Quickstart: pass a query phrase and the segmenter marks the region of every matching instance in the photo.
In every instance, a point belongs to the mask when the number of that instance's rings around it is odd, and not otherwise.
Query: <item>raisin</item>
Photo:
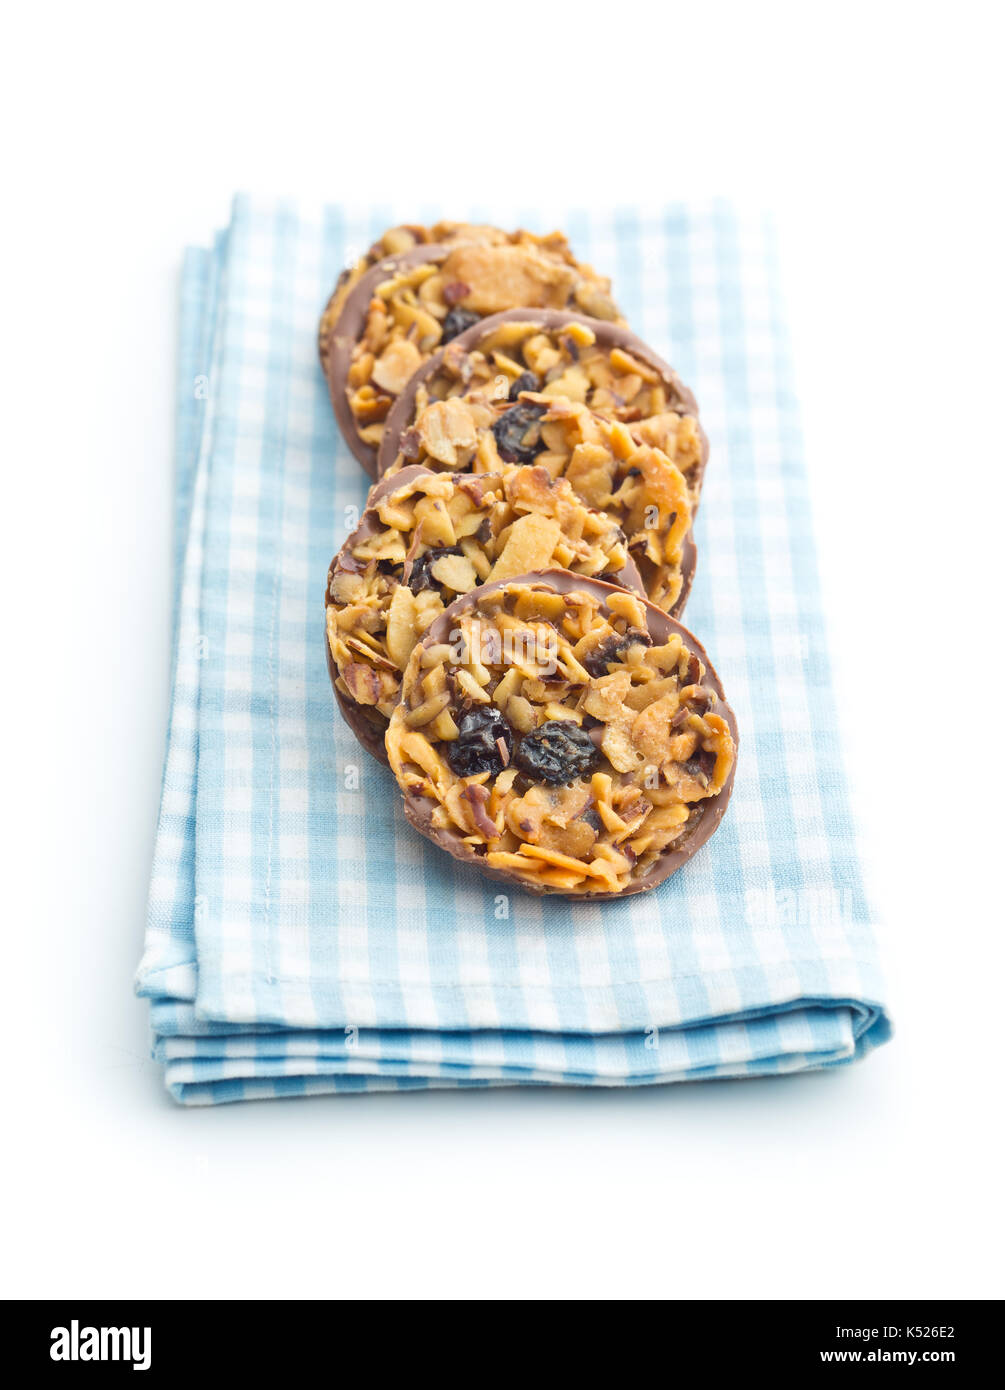
[[[551,785],[572,782],[590,769],[597,760],[598,753],[588,732],[571,720],[551,720],[532,731],[521,740],[513,759],[520,769],[536,780]]]
[[[434,548],[422,554],[413,564],[407,587],[415,594],[440,587],[431,572],[432,566],[439,558],[448,555],[462,555],[463,551],[458,546]]]
[[[608,674],[608,665],[615,662],[633,645],[640,644],[647,647],[652,645],[652,640],[646,632],[638,629],[631,629],[622,636],[613,635],[583,657],[582,664],[592,677],[602,677]]]
[[[448,312],[443,322],[442,329],[441,343],[449,342],[475,324],[480,321],[480,316],[472,311],[454,305]]]
[[[501,739],[509,752],[512,737],[509,725],[496,706],[476,706],[461,715],[458,721],[458,738],[447,743],[445,753],[450,768],[459,777],[473,776],[487,771],[495,775],[502,770],[506,762],[496,741]]]
[[[532,392],[539,391],[540,383],[536,374],[529,370],[525,370],[515,379],[510,388],[508,396],[509,401],[514,402],[518,400],[520,393],[525,391]]]
[[[605,827],[598,813],[591,808],[583,812],[581,819],[591,827],[598,835],[602,833]]]
[[[540,419],[547,412],[544,405],[529,403],[520,403],[510,408],[497,418],[492,427],[500,458],[507,463],[530,464],[545,447],[540,430]]]

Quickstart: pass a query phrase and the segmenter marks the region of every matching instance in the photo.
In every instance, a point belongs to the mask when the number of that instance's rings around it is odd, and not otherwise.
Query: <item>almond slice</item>
[[[423,361],[422,354],[412,341],[406,338],[399,338],[391,342],[374,365],[372,379],[378,386],[395,395],[399,394]]]
[[[436,560],[431,567],[431,574],[440,583],[445,585],[459,595],[469,592],[478,586],[480,582],[471,560],[463,555],[446,555]]]
[[[458,449],[470,449],[475,447],[478,437],[474,418],[466,405],[454,397],[429,405],[420,415],[416,426],[420,440],[427,453],[433,458],[449,467],[456,467],[458,462]]]
[[[552,556],[561,536],[561,527],[556,519],[529,512],[515,521],[510,528],[505,547],[493,566],[490,576],[491,581],[509,578],[545,567]]]
[[[369,661],[383,670],[391,672],[398,670],[395,663],[388,660],[356,637],[348,637],[344,640],[346,646],[357,653],[366,657]]]
[[[584,862],[534,844],[522,844],[519,853],[545,862],[557,868],[564,869],[584,876],[607,879],[611,877],[609,871]]]
[[[418,639],[418,635],[415,624],[415,598],[410,589],[402,583],[395,591],[388,612],[386,639],[387,653],[402,672]]]

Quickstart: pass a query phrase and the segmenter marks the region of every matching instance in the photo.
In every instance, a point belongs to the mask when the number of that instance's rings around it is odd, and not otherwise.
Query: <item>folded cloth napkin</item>
[[[415,220],[415,210],[381,209],[362,217],[331,207],[311,218],[290,204],[238,197],[228,231],[184,259],[178,389],[176,538],[178,566],[173,694],[144,953],[136,986],[150,1001],[155,1050],[172,1096],[186,1104],[312,1093],[520,1084],[618,1085],[781,1073],[833,1066],[860,1056],[890,1036],[838,744],[807,497],[769,227],[719,204],[607,215],[554,212],[579,255],[611,274],[626,317],[696,390],[712,449],[697,530],[700,565],[685,621],[707,646],[738,716],[742,742],[734,792],[723,827],[693,861],[655,892],[599,905],[533,897],[467,873],[406,825],[393,778],[359,747],[334,710],[325,661],[323,595],[327,565],[363,506],[366,479],[337,434],[316,352],[316,321],[340,267],[392,222]],[[491,210],[469,210],[473,220],[542,224],[541,216]]]

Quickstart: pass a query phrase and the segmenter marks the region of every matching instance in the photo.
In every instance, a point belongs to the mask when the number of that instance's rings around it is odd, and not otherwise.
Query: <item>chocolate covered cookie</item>
[[[694,573],[696,553],[691,527],[690,491],[685,475],[663,450],[637,440],[626,423],[604,419],[581,403],[541,393],[537,379],[517,379],[505,395],[486,388],[427,402],[402,438],[396,458],[384,476],[389,477],[415,463],[438,471],[483,474],[517,462],[546,469],[552,477],[564,477],[587,505],[607,512],[623,529],[649,599],[677,617],[683,610]],[[697,424],[693,417],[667,413],[662,416],[664,445],[694,473],[700,454]]]
[[[624,424],[636,442],[661,449],[680,470],[687,482],[692,512],[697,509],[709,444],[700,425],[696,400],[669,365],[624,326],[587,319],[566,312],[515,310],[488,318],[447,345],[413,376],[392,407],[378,457],[379,474],[429,455],[440,466],[478,467],[477,450],[466,449],[462,413],[451,406],[425,417],[424,434],[419,422],[432,405],[475,397],[491,405],[504,418],[492,427],[493,441],[481,442],[481,458],[487,462],[496,453],[513,461],[527,461],[542,452],[562,449],[558,430],[538,430],[543,404],[562,401],[583,407],[605,421]]]
[[[575,260],[563,238],[516,233],[499,241],[458,239],[449,244],[422,244],[374,263],[336,293],[321,320],[321,354],[338,423],[355,457],[373,477],[377,475],[377,452],[390,409],[413,375],[432,354],[487,317],[516,305],[547,309],[574,308],[599,320],[616,319],[619,313],[610,296],[610,282]]]
[[[586,506],[563,478],[555,479],[544,468],[511,466],[482,476],[438,474],[416,466],[383,480],[372,490],[365,514],[330,566],[325,598],[329,668],[336,697],[344,717],[367,749],[386,762],[383,740],[388,718],[399,698],[401,677],[414,646],[449,604],[485,583],[555,564],[586,576],[599,576],[642,592],[641,579],[629,556],[624,533],[609,516]]]
[[[318,343],[322,366],[326,369],[331,334],[349,292],[364,274],[379,261],[409,252],[419,246],[434,244],[449,246],[461,242],[485,246],[530,246],[583,271],[583,279],[578,291],[577,305],[583,312],[602,319],[610,316],[612,309],[609,281],[593,273],[590,268],[577,262],[564,234],[558,231],[539,236],[522,229],[510,232],[488,225],[449,221],[441,221],[429,227],[413,224],[403,224],[390,228],[361,256],[342,271],[319,323]]]
[[[732,789],[738,740],[736,723],[717,676],[698,640],[661,610],[635,594],[559,570],[493,582],[457,600],[431,624],[411,654],[384,742],[412,824],[444,850],[488,875],[534,892],[610,898],[652,888],[686,862],[715,831]]]

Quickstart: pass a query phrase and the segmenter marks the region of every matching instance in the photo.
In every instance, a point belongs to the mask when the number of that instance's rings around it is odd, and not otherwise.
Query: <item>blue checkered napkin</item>
[[[406,825],[392,777],[363,752],[334,712],[323,649],[323,587],[328,564],[365,499],[365,479],[337,434],[314,348],[317,317],[340,266],[392,222],[441,215],[439,210],[386,208],[358,217],[333,207],[310,219],[289,205],[240,198],[213,250],[188,252],[183,271],[177,466],[178,589],[173,700],[139,992],[149,998],[156,1048],[171,1094],[187,1103],[322,1092],[525,1084],[619,1085],[799,1071],[847,1062],[889,1037],[838,747],[802,460],[768,230],[721,205],[589,216],[567,210],[468,209],[473,220],[565,226],[579,255],[610,271],[629,321],[696,389],[713,447],[698,524],[699,568],[686,619],[709,649],[740,722],[741,750],[733,798],[722,828],[694,860],[656,892],[602,905],[531,897],[470,876]]]

